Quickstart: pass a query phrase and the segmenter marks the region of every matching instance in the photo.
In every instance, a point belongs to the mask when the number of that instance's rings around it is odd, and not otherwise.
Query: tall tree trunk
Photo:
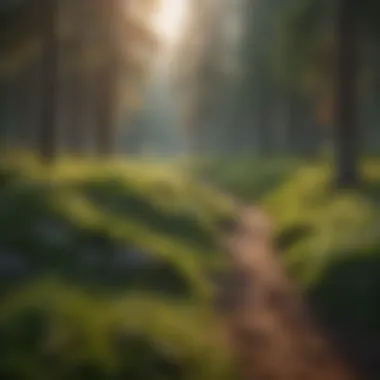
[[[258,151],[261,156],[267,156],[273,153],[273,128],[271,113],[273,112],[272,105],[270,99],[270,93],[264,88],[258,93],[257,114],[257,122],[256,129],[257,143]]]
[[[75,24],[74,29],[75,33],[71,42],[68,53],[75,58],[75,65],[71,74],[71,82],[69,94],[70,109],[68,110],[70,115],[69,122],[67,126],[68,134],[68,145],[70,153],[77,156],[83,153],[85,142],[85,106],[87,91],[86,92],[87,78],[87,74],[84,65],[85,33],[86,17],[86,4],[81,1],[73,3],[70,8],[70,17],[74,20]]]
[[[276,106],[274,110],[275,127],[275,131],[276,149],[279,154],[288,154],[290,119],[290,94],[282,90],[277,97]]]
[[[108,55],[105,59],[105,61],[100,73],[98,92],[98,116],[96,124],[96,148],[98,155],[105,156],[112,154],[115,146],[115,137],[117,125],[119,93],[118,93],[120,74],[121,47],[117,30],[120,11],[120,0],[107,0],[107,7],[105,38],[108,50]]]
[[[337,12],[337,51],[336,74],[336,92],[334,140],[335,144],[336,166],[336,185],[340,188],[353,188],[357,187],[359,182],[358,155],[358,142],[357,113],[357,73],[358,69],[357,32],[357,15],[356,8],[357,0],[337,0],[338,5]]]
[[[12,81],[8,78],[2,81],[1,88],[1,102],[0,115],[1,117],[0,122],[1,144],[3,148],[9,149],[11,140],[11,130],[13,114],[13,88]]]
[[[57,31],[58,15],[58,0],[43,0],[41,7],[43,43],[42,70],[42,110],[40,130],[38,138],[39,142],[39,152],[43,161],[48,162],[52,161],[55,157],[57,152],[57,130],[56,115],[57,107],[58,85],[58,35]]]
[[[17,85],[18,107],[21,111],[18,122],[16,134],[17,141],[17,147],[24,149],[29,149],[33,148],[33,141],[35,129],[37,121],[37,106],[38,96],[36,96],[38,88],[37,79],[37,70],[41,70],[36,62],[32,62],[21,75]]]
[[[27,137],[27,149],[36,149],[36,138],[38,135],[38,129],[40,125],[40,106],[41,98],[40,100],[41,82],[41,63],[39,59],[33,63],[28,81],[28,85],[27,91],[29,100],[28,101],[28,114]]]
[[[15,95],[17,96],[16,101],[16,109],[20,110],[16,115],[17,117],[14,130],[14,142],[16,149],[23,149],[27,147],[28,133],[27,129],[29,120],[29,103],[28,90],[25,89],[30,89],[30,72],[29,67],[22,72],[20,72],[17,78]]]
[[[303,124],[302,115],[303,109],[303,105],[299,98],[296,94],[292,94],[290,101],[290,119],[288,129],[288,149],[291,154],[299,155],[303,152],[302,145],[303,143],[301,139],[302,134],[302,130],[307,127]]]
[[[98,88],[98,97],[97,101],[98,107],[98,114],[96,122],[96,142],[95,140],[97,154],[101,156],[108,156],[112,154],[114,149],[115,141],[116,118],[117,116],[116,103],[118,100],[116,95],[117,93],[117,75],[115,71],[115,65],[108,63],[102,70],[100,81]]]
[[[81,155],[83,152],[84,147],[85,131],[84,105],[85,91],[85,84],[84,73],[77,67],[72,75],[72,80],[71,91],[69,91],[70,97],[70,108],[69,112],[71,116],[68,125],[68,141],[70,153],[76,156]]]
[[[298,155],[306,158],[315,157],[318,153],[322,145],[322,135],[320,127],[313,116],[312,108],[309,101],[295,96],[292,106],[291,126],[290,133],[292,144],[292,150]]]

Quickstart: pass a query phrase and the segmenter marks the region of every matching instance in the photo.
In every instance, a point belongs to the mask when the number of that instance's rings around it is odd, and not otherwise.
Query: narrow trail
[[[258,209],[241,207],[236,221],[229,223],[224,228],[222,244],[230,261],[230,271],[223,278],[219,286],[219,291],[216,301],[216,306],[226,328],[227,338],[234,349],[243,380],[348,380],[359,379],[340,357],[325,333],[312,318],[300,292],[287,276],[276,254],[273,243],[272,224],[266,215]]]

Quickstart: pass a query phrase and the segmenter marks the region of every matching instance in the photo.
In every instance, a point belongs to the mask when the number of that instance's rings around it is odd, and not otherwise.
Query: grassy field
[[[375,302],[380,288],[380,243],[377,187],[380,182],[380,162],[375,160],[362,164],[367,185],[361,193],[337,194],[329,186],[331,174],[329,166],[282,159],[263,163],[242,159],[209,160],[189,167],[183,164],[118,161],[106,164],[101,162],[59,162],[47,171],[31,159],[8,159],[0,167],[0,279],[1,283],[0,334],[1,346],[0,377],[20,379],[113,379],[128,378],[155,379],[233,379],[233,367],[228,349],[221,340],[217,322],[211,313],[209,300],[212,290],[207,274],[224,261],[216,246],[217,221],[231,213],[232,195],[249,203],[260,203],[277,221],[277,238],[282,250],[281,257],[291,274],[310,296],[318,312],[328,323],[338,325],[343,320],[355,329],[380,336],[380,311]]]

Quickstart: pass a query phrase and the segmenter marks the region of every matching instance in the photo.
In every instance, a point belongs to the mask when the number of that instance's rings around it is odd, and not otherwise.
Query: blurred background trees
[[[3,123],[3,135],[10,139],[16,147],[34,146],[44,158],[49,160],[56,156],[60,146],[76,154],[85,152],[88,141],[92,141],[97,154],[108,154],[112,153],[123,109],[131,107],[134,98],[138,97],[139,88],[149,69],[158,41],[150,25],[149,17],[157,5],[154,1],[132,2],[129,7],[125,1],[91,1],[27,0],[23,1],[10,1],[1,5],[1,15],[7,21],[2,24],[2,93],[10,104],[7,108],[9,116]],[[24,117],[23,121],[15,121],[15,117]],[[18,101],[21,94],[23,98],[22,104]]]
[[[347,1],[262,1],[194,1],[185,4],[186,14],[180,28],[169,33],[177,34],[175,46],[170,49],[170,80],[173,94],[179,102],[170,109],[163,108],[160,113],[180,113],[177,127],[185,137],[192,152],[225,154],[235,152],[268,156],[288,155],[315,156],[328,146],[334,151],[338,186],[349,187],[359,184],[357,164],[361,150],[376,150],[376,109],[378,80],[376,39],[378,35],[375,15],[379,8],[373,0],[359,5]],[[147,83],[164,44],[153,25],[154,14],[160,6],[158,1],[97,1],[9,0],[1,4],[2,25],[1,52],[4,57],[1,64],[1,90],[3,99],[2,126],[3,140],[19,147],[35,147],[47,159],[54,157],[61,146],[76,155],[86,152],[90,146],[95,154],[108,155],[115,151],[115,143],[123,129],[132,128],[139,119],[127,117],[128,109],[136,115],[142,114],[144,107],[143,82]],[[144,138],[154,145],[153,134],[147,133]],[[164,75],[156,70],[154,75]]]

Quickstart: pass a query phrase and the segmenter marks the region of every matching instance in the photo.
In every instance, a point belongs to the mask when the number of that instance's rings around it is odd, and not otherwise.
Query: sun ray
[[[174,44],[177,42],[181,32],[185,17],[187,8],[187,0],[161,0],[161,4],[155,16],[154,21],[156,29],[158,33],[166,43],[170,44]]]

